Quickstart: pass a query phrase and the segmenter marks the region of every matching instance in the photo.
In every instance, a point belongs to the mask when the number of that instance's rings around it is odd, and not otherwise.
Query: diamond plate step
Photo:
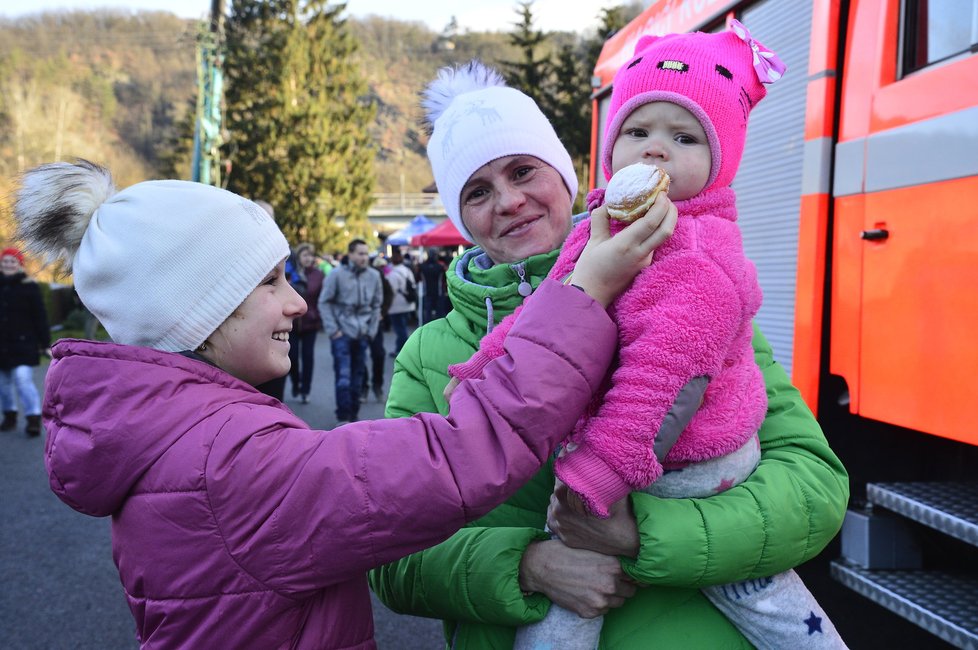
[[[876,483],[867,485],[867,500],[873,503],[974,546],[978,546],[978,483],[924,482],[903,483]]]
[[[831,572],[833,577],[848,587],[957,647],[969,650],[978,650],[978,576],[953,574],[935,571],[870,571],[838,560],[831,563]]]

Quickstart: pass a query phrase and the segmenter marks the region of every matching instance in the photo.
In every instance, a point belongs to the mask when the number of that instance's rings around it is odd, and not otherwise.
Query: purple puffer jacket
[[[423,413],[413,418],[357,422],[330,432],[313,430],[278,402],[216,368],[181,355],[128,346],[68,340],[56,344],[45,390],[46,462],[53,491],[73,509],[95,516],[112,515],[113,553],[142,644],[148,648],[374,648],[372,614],[364,571],[437,543],[502,502],[541,467],[559,440],[566,436],[603,378],[616,346],[617,330],[601,306],[579,291],[548,280],[509,337],[508,354],[487,368],[484,380],[465,382],[456,390],[448,418]]]

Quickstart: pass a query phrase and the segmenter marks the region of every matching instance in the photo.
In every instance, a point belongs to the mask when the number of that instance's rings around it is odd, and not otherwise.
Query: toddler
[[[763,84],[775,82],[786,69],[779,59],[751,36],[735,19],[727,32],[642,36],[631,59],[616,73],[609,110],[602,165],[606,178],[632,163],[655,164],[672,177],[668,194],[680,213],[675,235],[655,251],[653,262],[611,307],[620,335],[618,366],[579,422],[555,465],[555,473],[589,512],[607,517],[609,506],[635,489],[666,497],[706,497],[743,482],[760,460],[757,432],[766,413],[765,386],[751,349],[751,321],[760,306],[761,294],[753,264],[744,255],[736,218],[735,194],[730,187],[742,155],[750,109],[767,94]],[[836,630],[793,570],[772,577],[705,589],[706,596],[759,648],[844,648]],[[518,631],[516,648],[590,649],[597,647],[601,621],[583,619],[553,604],[546,619]],[[478,377],[485,363],[503,353],[503,342],[517,312],[486,336],[471,360],[449,369],[455,379]],[[559,279],[571,272],[588,239],[588,220],[571,232],[549,277]],[[604,201],[602,189],[588,194],[588,208],[594,212]]]

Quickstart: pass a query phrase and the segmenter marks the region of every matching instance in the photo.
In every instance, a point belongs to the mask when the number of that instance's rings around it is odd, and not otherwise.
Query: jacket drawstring
[[[494,328],[493,306],[491,296],[486,296],[485,300],[487,311],[487,334],[491,333]]]
[[[513,268],[517,275],[520,281],[518,288],[519,295],[525,298],[532,294],[533,290],[532,286],[526,279],[524,263],[521,262],[513,266]]]

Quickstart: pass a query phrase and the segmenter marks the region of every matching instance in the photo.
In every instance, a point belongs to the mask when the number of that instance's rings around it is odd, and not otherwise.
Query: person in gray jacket
[[[369,343],[378,331],[383,296],[380,275],[369,271],[369,248],[363,240],[355,239],[348,246],[348,263],[333,270],[327,277],[318,304],[326,335],[330,339],[335,378],[335,390],[336,418],[338,424],[358,420],[362,373]]]

